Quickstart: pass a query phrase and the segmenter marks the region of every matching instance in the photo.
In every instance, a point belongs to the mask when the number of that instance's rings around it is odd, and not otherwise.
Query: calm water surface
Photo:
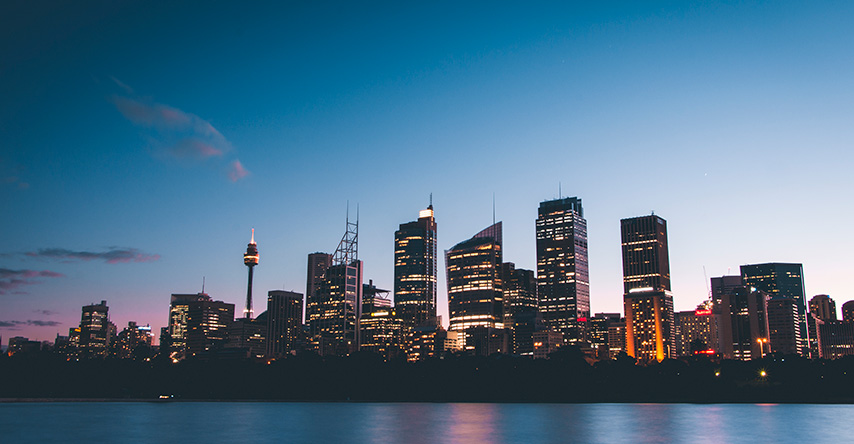
[[[623,442],[652,443],[683,442],[699,443],[852,442],[854,435],[854,405],[770,405],[612,404],[512,404],[326,403],[181,402],[167,403],[57,403],[0,403],[0,443],[75,442],[79,443],[250,442],[338,443],[557,443],[564,442],[597,443]]]

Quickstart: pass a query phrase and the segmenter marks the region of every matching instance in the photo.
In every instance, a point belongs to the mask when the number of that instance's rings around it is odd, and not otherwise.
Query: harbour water
[[[34,402],[30,403],[0,403],[0,441],[7,443],[86,442],[156,443],[175,442],[400,443],[610,443],[659,443],[680,442],[703,443],[850,442],[854,433],[854,406],[789,404],[769,405],[733,404],[696,405],[692,404],[483,404],[205,402]]]

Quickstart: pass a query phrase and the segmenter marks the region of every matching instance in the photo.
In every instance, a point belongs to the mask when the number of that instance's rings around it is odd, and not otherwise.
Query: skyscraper
[[[395,235],[394,302],[396,312],[406,327],[413,327],[436,323],[437,265],[437,225],[435,221],[432,202],[427,209],[420,211],[418,220],[400,225]]]
[[[115,325],[110,330],[109,312],[109,308],[104,300],[99,304],[94,304],[83,306],[82,310],[80,326],[79,347],[81,357],[105,357],[112,338],[111,336],[115,336]]]
[[[803,355],[808,354],[808,335],[806,321],[806,304],[803,277],[803,269],[802,264],[792,263],[765,263],[761,264],[742,265],[740,268],[743,284],[749,288],[760,290],[768,294],[772,300],[787,299],[794,300],[797,316],[790,315],[789,310],[782,308],[781,303],[770,304],[774,309],[769,312],[769,324],[773,324],[783,331],[798,331],[792,339],[797,341],[796,349]],[[783,322],[797,322],[796,326],[784,327]],[[773,318],[778,314],[786,318],[778,320]]]
[[[475,327],[503,328],[503,299],[500,267],[502,263],[502,223],[498,222],[480,232],[470,239],[459,243],[445,253],[449,304],[450,330],[455,331],[464,330]]]
[[[810,313],[817,318],[823,321],[836,321],[837,319],[836,304],[834,300],[827,295],[816,295],[809,301]]]
[[[307,278],[305,298],[305,305],[304,322],[310,326],[314,320],[318,319],[321,315],[319,300],[319,292],[323,282],[326,272],[332,264],[332,255],[327,253],[317,252],[308,255]]]
[[[625,313],[626,317],[626,354],[646,362],[675,357],[675,337],[673,299],[670,293],[670,277],[666,221],[660,217],[652,215],[621,220],[621,231]]]
[[[248,282],[246,302],[246,306],[244,310],[244,318],[249,319],[253,318],[252,303],[252,295],[253,273],[254,268],[259,262],[259,256],[256,243],[254,240],[254,228],[252,228],[251,242],[247,245],[247,249],[244,255],[244,263],[248,268]]]
[[[362,306],[362,292],[363,288],[362,263],[358,258],[358,221],[351,223],[348,216],[345,233],[332,257],[332,265],[326,269],[319,286],[313,289],[309,303],[310,311],[309,328],[316,350],[322,355],[334,355],[345,356],[359,350],[359,328]],[[318,272],[318,268],[309,268],[309,284],[312,284],[313,272]]]
[[[720,314],[719,333],[719,344],[721,356],[725,359],[748,360],[762,357],[770,352],[768,313],[768,301],[770,297],[763,291],[741,286],[721,294],[721,301],[715,309]]]
[[[546,326],[564,334],[566,340],[573,341],[583,339],[582,325],[578,322],[578,318],[587,318],[590,314],[588,262],[587,226],[584,218],[581,198],[572,197],[542,202],[539,207],[536,225],[537,271],[539,309],[543,315]]]
[[[174,361],[224,347],[227,337],[227,329],[234,320],[234,305],[220,301],[214,301],[206,292],[196,294],[171,294],[169,330],[171,338],[170,356]]]
[[[501,277],[503,290],[505,329],[513,324],[514,317],[522,313],[529,312],[535,312],[538,310],[537,289],[537,282],[533,270],[529,270],[516,268],[514,262],[504,262],[501,266]]]
[[[279,357],[297,350],[298,342],[302,339],[303,329],[302,317],[303,307],[303,295],[295,292],[280,290],[272,290],[268,292],[267,311],[267,358],[274,358]]]

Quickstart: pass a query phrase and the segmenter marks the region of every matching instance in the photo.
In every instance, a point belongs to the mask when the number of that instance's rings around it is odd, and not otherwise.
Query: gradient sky
[[[691,310],[707,296],[707,277],[738,273],[741,263],[803,262],[807,296],[825,293],[841,303],[850,299],[852,191],[854,124],[854,2],[560,2],[509,6],[483,2],[428,3],[285,2],[247,6],[229,2],[6,2],[0,7],[0,336],[50,340],[79,323],[81,305],[106,300],[119,330],[132,320],[158,328],[166,324],[170,293],[199,292],[205,275],[208,294],[243,308],[247,272],[241,258],[254,226],[261,259],[255,273],[256,314],[262,312],[267,289],[305,290],[307,253],[333,251],[344,232],[347,208],[360,210],[360,257],[365,263],[365,279],[391,290],[393,278],[393,235],[398,225],[415,219],[432,192],[441,251],[491,225],[494,193],[497,219],[504,221],[505,260],[535,269],[535,218],[539,202],[562,195],[581,197],[588,223],[592,312],[622,312],[619,219],[654,212],[668,221],[672,282],[676,310]],[[444,263],[439,272],[440,312],[448,323]]]

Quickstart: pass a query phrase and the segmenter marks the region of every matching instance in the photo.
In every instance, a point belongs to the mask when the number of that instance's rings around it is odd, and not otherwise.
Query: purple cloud
[[[20,326],[27,325],[41,327],[52,327],[59,326],[62,324],[56,321],[42,320],[30,320],[22,321],[15,320],[11,321],[0,321],[0,328],[16,329]]]
[[[38,271],[36,270],[16,270],[0,268],[0,294],[5,294],[9,293],[18,294],[24,294],[26,293],[16,289],[25,286],[34,285],[41,282],[38,278],[52,278],[65,277],[62,274],[47,270]]]
[[[95,260],[103,260],[109,264],[136,262],[152,262],[160,259],[160,255],[144,253],[134,248],[118,248],[114,247],[104,252],[76,251],[66,249],[56,248],[40,249],[35,252],[27,252],[26,255],[32,257],[50,259],[59,259],[67,262],[78,260],[86,261]]]
[[[236,160],[231,163],[228,174],[229,179],[233,182],[236,182],[241,179],[249,175],[250,173],[242,164],[239,160]]]

